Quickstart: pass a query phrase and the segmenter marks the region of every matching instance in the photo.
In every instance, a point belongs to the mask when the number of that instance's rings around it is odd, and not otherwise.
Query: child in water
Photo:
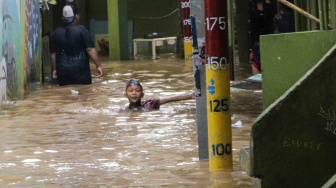
[[[153,98],[142,101],[140,100],[142,99],[144,95],[143,88],[139,81],[131,80],[127,82],[126,87],[125,94],[129,101],[129,105],[125,108],[130,109],[144,109],[148,110],[153,109],[159,109],[161,105],[171,102],[185,100],[192,99],[196,98],[195,97],[194,93],[180,95],[168,97],[166,98]]]

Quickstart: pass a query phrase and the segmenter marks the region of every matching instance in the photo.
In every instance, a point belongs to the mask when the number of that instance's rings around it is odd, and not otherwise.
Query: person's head
[[[62,21],[67,24],[72,23],[76,20],[79,20],[79,8],[75,5],[77,4],[70,4],[65,6],[64,5],[63,12]]]
[[[143,90],[143,88],[140,82],[134,80],[130,80],[126,83],[125,94],[125,95],[128,99],[130,103],[131,104],[135,104],[141,101],[141,99],[144,95]]]

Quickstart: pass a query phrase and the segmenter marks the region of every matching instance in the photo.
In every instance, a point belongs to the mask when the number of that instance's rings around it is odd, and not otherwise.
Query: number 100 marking
[[[229,143],[224,146],[224,144],[220,143],[218,144],[214,144],[211,146],[213,151],[213,156],[219,155],[220,156],[224,155],[225,154],[230,155],[232,150],[231,148],[231,144],[229,144]]]

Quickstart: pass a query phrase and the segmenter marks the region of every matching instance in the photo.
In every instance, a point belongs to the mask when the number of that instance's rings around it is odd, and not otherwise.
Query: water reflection
[[[232,123],[240,126],[233,127],[233,151],[234,167],[233,172],[209,173],[208,161],[198,161],[198,151],[196,119],[196,106],[194,101],[182,101],[163,105],[160,110],[144,112],[122,110],[127,101],[123,93],[126,81],[132,78],[142,81],[145,92],[145,97],[162,97],[187,92],[193,89],[192,62],[169,57],[158,60],[144,60],[124,62],[104,62],[105,72],[104,78],[95,78],[93,84],[88,86],[70,86],[60,87],[50,84],[43,85],[34,93],[23,100],[1,111],[0,117],[0,180],[1,187],[149,187],[251,187],[251,180],[241,169],[239,162],[239,151],[241,147],[249,145],[249,137],[251,125],[261,111],[261,93],[253,91],[232,91]],[[240,69],[236,69],[239,73],[243,73]],[[74,94],[71,90],[79,92]]]

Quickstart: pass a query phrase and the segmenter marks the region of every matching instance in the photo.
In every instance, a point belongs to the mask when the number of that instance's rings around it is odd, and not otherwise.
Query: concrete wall
[[[93,40],[95,40],[95,35],[98,34],[108,34],[108,21],[107,23],[108,11],[107,0],[97,0],[93,1],[88,0],[86,3],[86,10],[85,8],[86,14],[86,24],[90,24],[88,28],[92,36]],[[99,48],[99,45],[95,47]]]
[[[323,58],[319,61],[277,100],[265,110],[258,118],[252,127],[251,136],[251,175],[260,179],[262,188],[284,188],[282,187],[295,188],[320,187],[332,177],[336,172],[336,163],[335,159],[336,153],[334,143],[336,143],[336,78],[336,45],[329,50]],[[307,57],[310,51],[306,52]]]
[[[128,45],[127,18],[127,3],[126,1],[116,0],[112,0],[108,1],[108,21],[109,43],[109,53],[110,59],[115,60],[127,60],[129,57],[128,48],[127,43]]]
[[[0,42],[0,107],[6,100],[12,100],[21,99],[32,90],[34,90],[36,82],[41,81],[41,74],[37,74],[37,72],[41,71],[40,51],[39,46],[41,42],[40,37],[41,30],[40,23],[40,14],[38,0],[0,0],[0,7],[1,8],[0,15],[1,18],[0,23],[0,34],[1,32]]]
[[[85,21],[89,22],[91,19],[100,20],[98,21],[107,20],[107,10],[108,12],[107,1],[109,0],[85,0],[87,1],[86,4],[87,8],[85,9],[87,12],[87,20]]]
[[[262,69],[263,105],[265,109],[276,100],[284,93],[300,78],[318,62],[322,57],[336,42],[336,30],[332,30],[328,31],[319,31],[303,32],[274,35],[261,36],[261,55]]]
[[[133,20],[134,24],[134,38],[142,38],[145,34],[149,33],[156,32],[160,34],[165,37],[172,36],[180,36],[181,34],[180,8],[180,0],[149,0],[145,1],[131,0],[127,0],[127,14],[128,20]]]
[[[156,32],[161,36],[165,37],[172,36],[178,36],[177,52],[181,54],[184,53],[180,47],[183,42],[182,25],[181,20],[182,16],[180,11],[181,7],[181,0],[161,0],[159,1],[155,0],[147,1],[127,0],[127,20],[132,20],[133,24],[133,34],[132,38],[143,38],[145,34]],[[143,44],[148,46],[141,47],[146,50],[142,52],[147,53],[151,53],[151,45],[144,43],[138,43],[138,53],[141,49],[139,47]],[[162,53],[167,52],[171,52],[175,51],[167,46],[164,46],[156,48]]]
[[[165,37],[168,36],[178,36],[178,42],[181,42],[181,24],[179,8],[180,8],[180,0],[163,0],[159,1],[155,0],[142,1],[132,0],[108,0],[108,12],[110,51],[110,58],[113,60],[129,60],[129,38],[143,38],[145,34],[156,32]],[[130,19],[133,22],[132,31],[129,31],[129,23]],[[133,36],[128,36],[131,32]]]

